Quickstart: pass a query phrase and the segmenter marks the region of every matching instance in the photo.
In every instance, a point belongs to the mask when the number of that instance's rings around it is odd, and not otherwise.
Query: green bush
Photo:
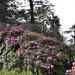
[[[30,40],[37,40],[38,37],[33,35],[26,35],[27,39]]]

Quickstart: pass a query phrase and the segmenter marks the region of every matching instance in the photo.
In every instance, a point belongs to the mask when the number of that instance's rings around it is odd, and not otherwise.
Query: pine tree
[[[53,16],[51,20],[51,25],[50,30],[51,34],[56,35],[60,35],[60,34],[59,30],[61,25],[60,26],[60,22],[58,16],[57,16],[53,14]]]
[[[0,0],[0,23],[6,23],[7,21],[7,17],[8,13],[7,8],[8,10],[8,3],[12,2],[10,1],[15,1],[13,0]]]

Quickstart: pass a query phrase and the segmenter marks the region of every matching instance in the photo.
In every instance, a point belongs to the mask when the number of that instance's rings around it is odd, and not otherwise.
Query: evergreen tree
[[[57,16],[53,14],[53,16],[51,20],[50,33],[54,35],[60,35],[60,34],[59,30],[61,25],[60,26],[60,22],[58,16]]]
[[[0,0],[0,23],[6,23],[7,21],[7,17],[8,13],[7,8],[8,10],[8,4],[13,1],[15,0]]]

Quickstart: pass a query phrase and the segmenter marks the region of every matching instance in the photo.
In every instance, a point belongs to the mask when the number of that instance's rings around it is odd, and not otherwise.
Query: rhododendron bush
[[[38,74],[45,75],[64,75],[69,73],[70,72],[74,71],[74,69],[72,69],[74,64],[73,60],[74,52],[71,48],[67,46],[60,43],[55,36],[53,37],[48,36],[27,30],[22,26],[9,26],[7,27],[2,30],[1,29],[0,35],[1,33],[0,38],[0,65],[1,69],[6,69],[4,68],[11,70],[11,69],[24,70],[27,72],[27,70],[29,70],[35,75],[35,74],[40,75]]]

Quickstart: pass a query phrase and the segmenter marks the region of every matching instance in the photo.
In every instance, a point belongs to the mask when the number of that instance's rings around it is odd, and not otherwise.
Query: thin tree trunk
[[[29,0],[30,4],[30,10],[31,20],[31,24],[34,24],[34,13],[33,9],[34,11],[33,6],[33,0]]]

